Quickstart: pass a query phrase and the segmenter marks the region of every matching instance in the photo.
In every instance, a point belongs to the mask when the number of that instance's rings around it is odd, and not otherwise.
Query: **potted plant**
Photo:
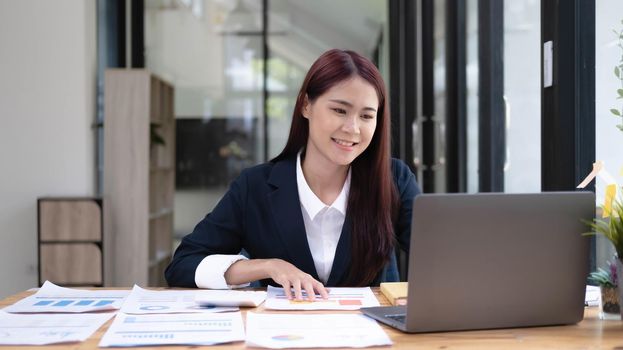
[[[617,199],[612,201],[610,216],[606,219],[601,219],[597,218],[587,224],[594,230],[592,232],[588,232],[587,235],[600,234],[607,238],[614,246],[616,253],[615,261],[616,265],[616,271],[617,277],[623,273],[623,263],[621,259],[623,258],[623,203]],[[619,305],[623,305],[623,296],[620,288],[619,290],[618,297]],[[620,312],[623,312],[623,308],[620,308]],[[599,274],[599,270],[595,273]],[[605,277],[602,273],[601,277]],[[605,282],[605,278],[601,280]]]
[[[617,281],[616,276],[621,276],[623,272],[623,205],[622,198],[623,188],[609,182],[609,184],[606,190],[606,203],[602,208],[604,211],[604,218],[593,219],[592,222],[585,222],[594,230],[585,235],[593,235],[600,234],[607,238],[612,244],[616,252],[614,263],[608,261],[608,271],[599,268],[597,272],[592,272],[589,277],[590,280],[598,284],[602,293],[602,300],[604,300],[604,289],[611,287],[616,287]],[[621,58],[614,67],[614,74],[621,85],[616,91],[616,100],[623,100],[623,29],[617,30],[612,29],[618,41],[618,48],[622,50]],[[620,119],[621,123],[616,125],[619,130],[623,131],[623,107],[619,108],[610,108],[610,113],[615,117]],[[623,320],[623,287],[618,289],[618,301],[621,318]],[[609,291],[607,298],[612,295],[613,291]],[[623,175],[623,168],[620,173]],[[607,305],[601,304],[605,308]]]
[[[610,314],[620,314],[620,307],[618,295],[618,277],[616,263],[608,260],[607,264],[608,266],[606,270],[600,268],[596,271],[591,273],[588,280],[599,285],[601,294],[601,311]]]

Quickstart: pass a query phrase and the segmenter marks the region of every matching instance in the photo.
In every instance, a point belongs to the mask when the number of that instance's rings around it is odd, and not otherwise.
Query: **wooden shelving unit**
[[[131,286],[136,283],[142,286],[165,286],[163,270],[169,262],[172,254],[173,202],[175,179],[175,123],[173,110],[174,90],[172,86],[142,69],[108,69],[105,74],[104,171],[105,240],[106,262],[105,285],[110,286]],[[164,144],[156,142],[160,137]]]
[[[48,280],[59,285],[70,286],[103,286],[103,270],[104,266],[102,248],[103,239],[102,230],[102,202],[100,198],[48,197],[37,199],[38,226],[39,285]]]

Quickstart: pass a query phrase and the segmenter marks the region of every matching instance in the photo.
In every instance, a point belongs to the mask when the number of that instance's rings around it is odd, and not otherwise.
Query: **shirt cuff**
[[[240,288],[249,286],[249,283],[238,285],[227,285],[224,275],[228,268],[234,263],[240,260],[247,260],[247,257],[240,255],[209,255],[204,258],[197,267],[195,273],[195,282],[198,288],[215,289],[223,289]]]

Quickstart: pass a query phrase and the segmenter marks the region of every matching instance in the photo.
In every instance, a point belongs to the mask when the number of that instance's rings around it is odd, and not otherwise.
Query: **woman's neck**
[[[324,204],[331,205],[339,195],[344,185],[349,169],[349,165],[338,165],[327,160],[322,157],[315,157],[311,154],[307,154],[301,157],[301,165],[305,179],[313,192]]]

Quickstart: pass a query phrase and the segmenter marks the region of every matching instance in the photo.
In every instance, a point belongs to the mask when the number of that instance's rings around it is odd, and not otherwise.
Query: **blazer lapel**
[[[280,237],[287,248],[291,263],[295,265],[300,269],[308,273],[318,280],[318,277],[308,243],[298,195],[298,189],[296,181],[296,158],[276,162],[268,179],[268,183],[277,188],[268,195],[268,201],[272,215],[278,229]]]
[[[351,232],[349,219],[347,217],[344,222],[339,241],[337,246],[334,260],[329,278],[327,282],[327,286],[337,286],[344,280],[348,272],[349,262],[351,259]]]

